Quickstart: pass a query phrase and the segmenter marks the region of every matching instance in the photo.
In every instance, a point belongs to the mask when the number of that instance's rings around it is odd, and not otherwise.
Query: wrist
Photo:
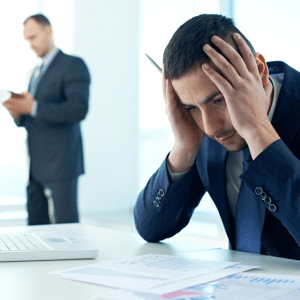
[[[270,145],[277,140],[281,138],[280,137],[274,128],[271,123],[270,123],[265,126],[261,126],[257,129],[253,128],[253,130],[247,134],[246,133],[245,139],[247,143],[250,150],[251,154],[253,160]]]
[[[169,168],[172,173],[182,173],[187,171],[192,167],[195,162],[198,152],[200,145],[199,146],[189,150],[188,149],[184,149],[175,144],[174,145],[168,157],[167,163]]]

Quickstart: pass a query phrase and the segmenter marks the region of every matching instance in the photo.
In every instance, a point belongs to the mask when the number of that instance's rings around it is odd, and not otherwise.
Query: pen
[[[152,64],[162,73],[162,69],[160,67],[150,56],[145,53],[145,54]]]

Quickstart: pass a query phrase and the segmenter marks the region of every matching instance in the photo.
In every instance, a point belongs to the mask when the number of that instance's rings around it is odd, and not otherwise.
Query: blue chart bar
[[[273,280],[271,280],[265,284],[270,284],[276,281],[274,278]]]
[[[283,286],[287,287],[288,284],[289,286],[295,283],[295,280],[281,279],[275,276],[274,277],[271,275],[273,277],[266,277],[266,275],[259,276],[256,274],[252,276],[250,275],[251,274],[247,275],[235,274],[237,275],[232,275],[227,278],[232,279],[247,282],[255,284],[272,285],[272,286],[277,285],[279,288],[279,286]]]
[[[261,282],[266,284],[267,285],[274,283],[279,284],[291,284],[295,282],[294,280],[287,280],[277,279],[261,277],[250,277],[249,280],[249,282],[257,283]],[[241,276],[237,277],[236,278],[236,279],[241,278]],[[246,279],[246,277],[242,278],[245,279]]]
[[[255,283],[262,283],[267,285],[272,284],[291,284],[295,282],[295,280],[287,280],[275,278],[275,279],[271,277],[267,278],[264,276],[265,277],[261,277],[255,276],[257,277],[246,275],[242,275],[236,274],[238,275],[231,275],[229,278],[241,280],[247,280],[248,282]]]

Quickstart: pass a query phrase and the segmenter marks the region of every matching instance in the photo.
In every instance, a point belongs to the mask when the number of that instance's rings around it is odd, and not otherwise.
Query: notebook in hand
[[[98,250],[81,239],[74,236],[68,233],[54,232],[18,233],[0,234],[0,262],[9,261],[28,261],[45,260],[78,259],[96,258],[98,255]]]
[[[13,93],[13,92],[6,90],[0,90],[0,104],[2,104],[11,98],[11,97],[16,98],[21,98],[23,97],[22,94]]]

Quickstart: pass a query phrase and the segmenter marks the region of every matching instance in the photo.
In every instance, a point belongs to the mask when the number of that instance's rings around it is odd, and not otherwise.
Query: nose
[[[209,136],[215,136],[218,132],[222,131],[222,129],[224,126],[224,121],[220,115],[214,111],[207,110],[203,110],[202,113],[202,124],[203,128],[202,130]]]

